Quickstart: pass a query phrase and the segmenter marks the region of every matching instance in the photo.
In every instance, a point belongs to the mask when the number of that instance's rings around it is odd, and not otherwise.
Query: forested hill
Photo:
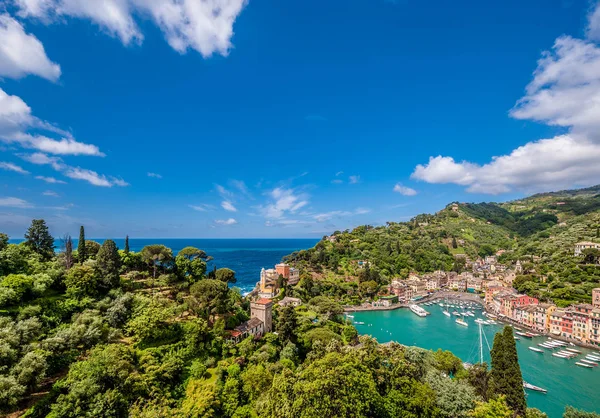
[[[526,263],[535,261],[535,266],[528,266],[529,275],[524,291],[558,301],[587,301],[592,288],[600,282],[600,269],[573,256],[574,243],[581,241],[600,241],[600,186],[583,189],[546,193],[504,203],[451,203],[436,214],[421,214],[406,222],[389,222],[384,226],[360,226],[352,230],[334,232],[331,237],[326,237],[313,248],[291,254],[287,260],[323,276],[351,276],[359,274],[358,261],[369,261],[377,282],[384,283],[395,277],[407,277],[410,272],[424,273],[439,270],[462,270],[461,260],[454,255],[464,254],[473,259],[506,250],[500,257],[499,262],[510,265],[519,260]]]

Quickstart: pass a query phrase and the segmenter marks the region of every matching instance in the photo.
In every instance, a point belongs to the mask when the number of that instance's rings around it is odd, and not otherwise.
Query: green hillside
[[[499,257],[499,262],[510,265],[521,259],[527,274],[517,279],[516,286],[521,290],[538,297],[564,304],[574,301],[590,301],[592,288],[600,285],[600,269],[595,258],[573,257],[574,243],[581,241],[600,241],[600,185],[591,188],[539,194],[523,199],[502,203],[452,203],[437,213],[419,215],[407,222],[388,222],[384,227],[361,226],[352,230],[334,232],[332,242],[325,238],[312,249],[297,252],[289,256],[288,260],[325,279],[347,282],[356,277],[358,282],[375,281],[380,287],[396,277],[406,278],[410,272],[424,273],[440,270],[461,272],[464,267],[456,254],[464,254],[471,259],[494,254],[499,250],[507,250]],[[370,261],[370,268],[367,274],[356,263],[361,260]]]

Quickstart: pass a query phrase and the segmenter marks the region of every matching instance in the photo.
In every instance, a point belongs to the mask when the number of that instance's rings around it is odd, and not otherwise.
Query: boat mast
[[[482,335],[482,325],[483,324],[479,323],[479,337],[480,359],[480,363],[483,364],[483,354]]]

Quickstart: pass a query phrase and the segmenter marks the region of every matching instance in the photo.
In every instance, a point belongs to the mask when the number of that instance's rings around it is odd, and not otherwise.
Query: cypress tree
[[[515,414],[519,416],[525,416],[526,412],[526,405],[525,394],[523,388],[523,380],[520,367],[518,361],[518,357],[512,327],[505,326],[503,332],[495,334],[494,343],[491,353],[492,367],[490,378],[490,396],[505,395],[506,399],[508,405]]]
[[[67,234],[65,241],[65,266],[68,271],[71,268],[73,264],[73,260],[72,251],[73,249],[71,236]]]
[[[129,254],[130,250],[129,245],[129,239],[128,235],[126,235],[124,248],[124,252],[125,254]]]
[[[113,240],[105,240],[98,252],[96,256],[96,263],[95,267],[101,283],[102,283],[104,288],[109,289],[117,287],[119,284],[119,272],[121,261],[116,244]]]
[[[85,237],[84,226],[80,226],[80,230],[78,244],[78,259],[80,263],[83,263],[87,258],[87,253],[86,248]]]
[[[455,249],[458,247],[456,238],[454,236],[452,239],[452,248]]]

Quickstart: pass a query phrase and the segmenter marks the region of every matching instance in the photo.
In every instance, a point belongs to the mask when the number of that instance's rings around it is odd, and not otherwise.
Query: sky
[[[83,224],[89,237],[204,237],[209,238],[316,237],[364,224],[378,225],[440,210],[452,201],[505,201],[540,192],[600,184],[600,5],[588,0],[507,0],[492,2],[477,0],[318,0],[288,1],[262,0],[0,0],[0,231],[20,239],[33,218],[45,218],[53,235],[76,234]]]

